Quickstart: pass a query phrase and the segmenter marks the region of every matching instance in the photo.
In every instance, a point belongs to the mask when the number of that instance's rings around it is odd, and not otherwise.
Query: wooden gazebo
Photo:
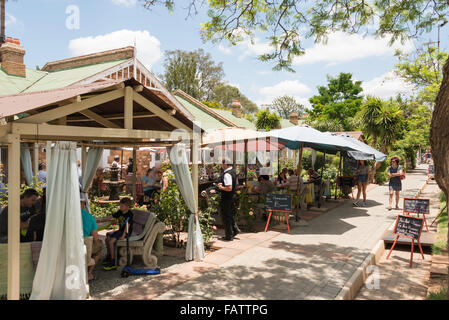
[[[107,148],[124,147],[162,146],[173,145],[181,140],[191,144],[193,150],[199,150],[201,131],[194,129],[193,116],[178,104],[173,102],[174,98],[165,90],[145,86],[133,78],[117,80],[106,80],[83,85],[76,85],[52,90],[5,96],[0,97],[0,109],[1,113],[0,126],[0,142],[8,147],[8,167],[7,165],[9,206],[8,223],[8,299],[19,299],[20,289],[20,148],[20,142],[38,143],[61,141],[76,141],[85,154],[86,147],[95,146]],[[195,193],[198,193],[198,152],[192,152],[192,175]]]

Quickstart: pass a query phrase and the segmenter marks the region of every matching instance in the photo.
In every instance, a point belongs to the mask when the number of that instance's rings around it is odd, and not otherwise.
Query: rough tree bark
[[[430,139],[432,150],[432,156],[434,160],[435,170],[435,179],[441,190],[445,193],[447,202],[449,199],[448,195],[449,189],[449,127],[448,123],[449,117],[449,60],[447,60],[443,68],[443,80],[439,92],[437,96],[432,118],[430,135]],[[448,233],[448,249],[449,247],[449,231]],[[449,299],[449,289],[447,298]],[[449,282],[449,275],[448,277],[448,284]]]

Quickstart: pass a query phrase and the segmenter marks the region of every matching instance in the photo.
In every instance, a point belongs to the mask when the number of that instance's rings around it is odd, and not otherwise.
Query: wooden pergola
[[[86,148],[91,146],[107,148],[126,147],[160,146],[172,145],[182,140],[190,144],[192,149],[198,151],[192,153],[192,177],[196,197],[198,197],[198,152],[201,141],[201,130],[194,126],[192,115],[178,104],[173,103],[173,98],[167,91],[145,86],[133,78],[117,80],[100,81],[89,84],[72,86],[59,89],[0,97],[0,108],[2,119],[0,125],[0,142],[8,146],[8,265],[8,299],[19,299],[20,291],[20,142],[51,144],[57,141],[75,141],[82,147],[83,165],[85,161]],[[34,167],[37,167],[37,159],[35,155]],[[174,131],[182,128],[182,132]]]

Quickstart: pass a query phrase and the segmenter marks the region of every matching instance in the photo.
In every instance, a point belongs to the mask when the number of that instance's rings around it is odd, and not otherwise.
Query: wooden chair
[[[161,236],[166,229],[165,224],[157,220],[156,215],[153,213],[147,211],[133,210],[133,232],[129,239],[130,261],[128,262],[132,265],[133,257],[140,254],[144,263],[147,268],[153,269],[157,267],[157,261],[159,256],[162,256],[162,238]],[[127,264],[127,258],[126,239],[118,240],[116,244],[116,264],[123,266]]]

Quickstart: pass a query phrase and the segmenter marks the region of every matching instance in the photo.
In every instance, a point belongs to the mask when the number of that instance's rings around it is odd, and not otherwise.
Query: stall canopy
[[[280,143],[284,144],[288,149],[301,149],[301,147],[309,147],[318,151],[335,154],[340,151],[360,151],[355,145],[351,144],[344,139],[340,139],[335,136],[326,134],[307,126],[295,126],[287,128],[274,130],[267,132],[269,136],[278,138]]]
[[[252,140],[261,139],[269,137],[267,133],[255,131],[254,130],[232,127],[222,128],[211,131],[203,135],[202,144],[204,146],[209,146],[215,144],[221,144],[222,142],[226,143],[227,142],[231,143],[236,142],[241,142],[245,140]]]
[[[384,154],[359,140],[356,139],[349,135],[342,134],[337,136],[356,146],[360,151],[349,151],[347,152],[349,156],[357,160],[374,160],[378,162],[382,162],[387,159],[387,155]]]

